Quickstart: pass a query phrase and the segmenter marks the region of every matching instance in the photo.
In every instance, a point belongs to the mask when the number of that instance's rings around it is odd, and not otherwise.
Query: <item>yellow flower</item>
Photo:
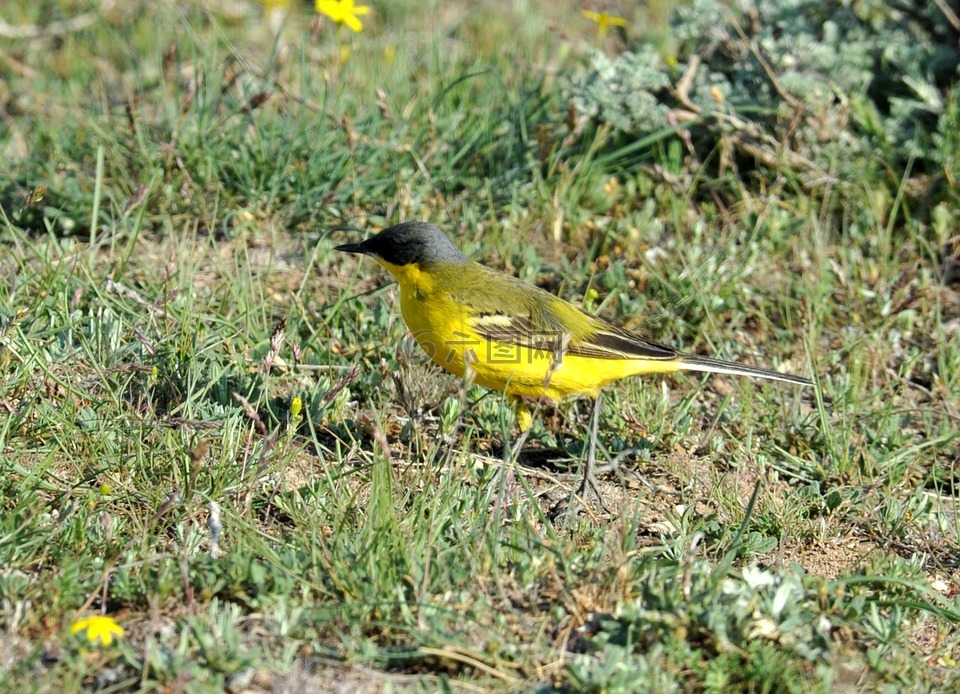
[[[92,643],[102,642],[104,646],[109,646],[113,642],[114,636],[121,639],[125,634],[125,630],[110,617],[97,615],[71,623],[70,634],[75,634],[85,630],[87,640]]]
[[[299,397],[295,397],[291,399],[290,412],[293,418],[296,419],[298,418],[301,412],[302,408],[302,399]]]
[[[362,32],[363,26],[358,17],[363,16],[368,14],[370,10],[369,6],[355,5],[353,0],[315,0],[315,7],[317,12],[325,15],[338,24],[346,24],[353,32]]]
[[[598,27],[598,35],[601,37],[605,36],[608,30],[611,26],[620,27],[626,27],[627,23],[626,19],[612,15],[606,12],[596,12],[588,10],[583,10],[582,15],[588,19],[597,23]]]

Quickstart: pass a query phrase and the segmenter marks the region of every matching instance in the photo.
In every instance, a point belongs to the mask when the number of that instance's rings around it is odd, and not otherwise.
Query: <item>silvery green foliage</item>
[[[608,124],[619,131],[630,132],[667,126],[669,108],[656,93],[670,85],[670,79],[659,57],[650,45],[640,46],[637,53],[623,53],[615,61],[600,51],[592,56],[592,70],[588,77],[582,81],[574,100],[575,106],[579,112]]]
[[[815,589],[805,586],[801,569],[773,572],[748,565],[739,576],[733,573],[716,581],[714,568],[699,560],[688,567],[687,595],[676,575],[667,567],[648,584],[649,589],[633,601],[620,605],[613,615],[596,615],[587,653],[574,657],[568,666],[575,685],[584,691],[682,691],[677,661],[696,668],[724,653],[744,661],[763,649],[787,654],[812,664],[828,662],[831,654],[832,634],[841,618],[822,611]],[[750,689],[757,671],[715,689],[731,690]],[[864,609],[862,595],[844,599],[844,606],[851,614]],[[889,630],[900,622],[877,618],[878,630]],[[768,686],[777,679],[775,671],[762,674]],[[737,669],[728,661],[729,674]]]
[[[951,117],[948,96],[958,83],[959,35],[934,2],[911,0],[894,4],[883,0],[734,0],[695,0],[676,9],[672,31],[678,53],[669,68],[648,43],[613,58],[595,54],[589,74],[571,85],[572,103],[578,111],[627,135],[645,135],[666,128],[672,112],[699,112],[690,134],[710,147],[722,133],[748,132],[771,150],[770,162],[778,158],[781,145],[809,163],[809,173],[828,171],[838,179],[853,171],[860,155],[874,156],[898,170],[911,158],[916,168],[952,167],[956,155],[936,145],[957,138],[943,129],[957,127],[956,114]],[[690,87],[683,96],[673,91],[697,59]]]

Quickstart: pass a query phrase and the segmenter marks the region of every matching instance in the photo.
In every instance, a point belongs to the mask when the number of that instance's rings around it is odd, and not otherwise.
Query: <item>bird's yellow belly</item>
[[[471,328],[465,312],[453,302],[432,297],[427,301],[421,301],[414,292],[401,292],[401,312],[412,335],[432,360],[448,371],[460,377],[469,376],[476,384],[514,396],[559,400],[567,396],[579,394],[595,397],[606,383],[651,370],[638,360],[600,360],[536,349],[515,344],[487,340]]]

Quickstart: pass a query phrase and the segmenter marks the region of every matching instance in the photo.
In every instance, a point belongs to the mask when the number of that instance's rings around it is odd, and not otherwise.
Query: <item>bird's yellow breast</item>
[[[596,359],[564,354],[562,350],[546,350],[486,339],[470,327],[473,317],[469,308],[460,305],[435,285],[434,276],[423,272],[415,265],[396,266],[380,260],[397,280],[400,287],[402,316],[412,335],[432,360],[448,371],[460,377],[469,376],[476,384],[514,396],[559,400],[568,395],[582,394],[595,397],[604,384],[653,369],[637,360]]]

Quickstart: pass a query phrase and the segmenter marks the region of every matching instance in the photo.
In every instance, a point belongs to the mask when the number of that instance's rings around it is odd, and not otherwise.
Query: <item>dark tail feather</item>
[[[681,355],[680,362],[684,369],[688,370],[715,373],[756,377],[774,380],[806,386],[813,386],[814,384],[811,380],[797,376],[781,373],[768,369],[750,366],[697,355]]]

